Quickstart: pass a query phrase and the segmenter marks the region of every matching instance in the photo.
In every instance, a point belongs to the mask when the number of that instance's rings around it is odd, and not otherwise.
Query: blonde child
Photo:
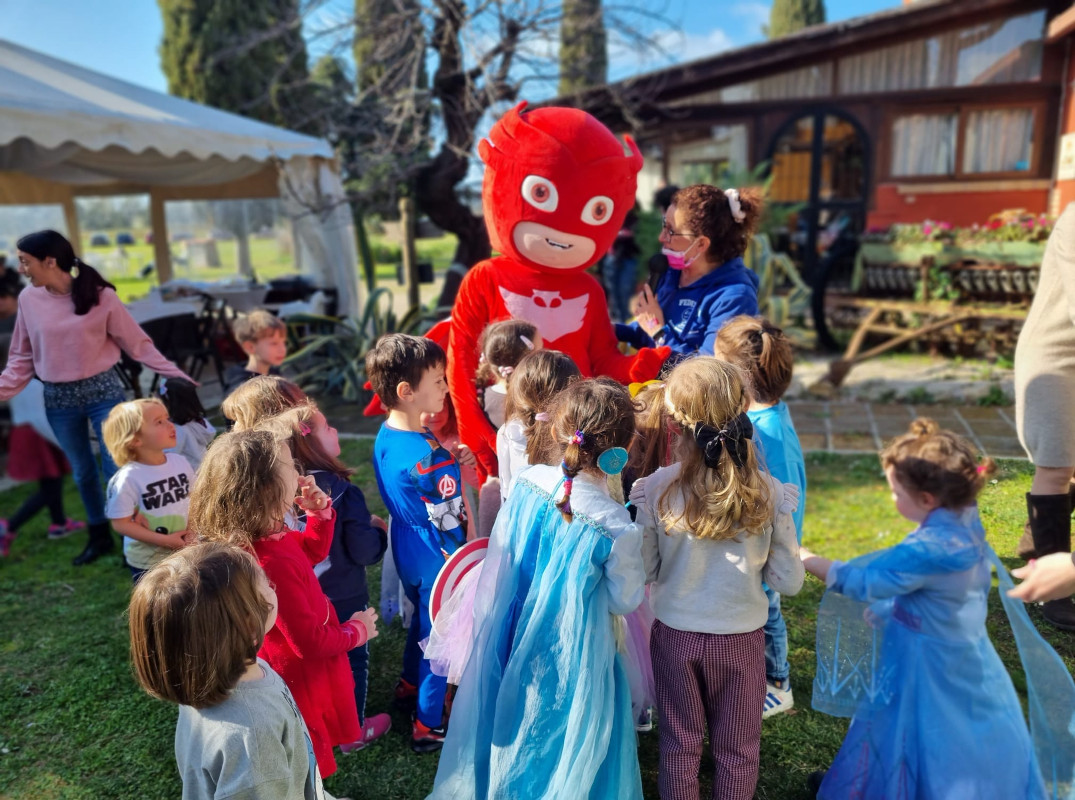
[[[633,404],[625,388],[607,379],[576,381],[561,392],[552,411],[554,436],[562,458],[561,466],[534,465],[517,477],[509,500],[498,516],[476,591],[473,614],[476,638],[461,681],[431,798],[575,798],[641,800],[642,793],[628,685],[616,647],[612,615],[631,612],[642,600],[644,575],[640,555],[640,530],[623,506],[608,496],[605,469],[617,474],[626,459],[625,447],[633,436]]]
[[[135,583],[152,566],[186,544],[189,498],[193,481],[193,471],[185,457],[168,450],[176,446],[176,432],[163,403],[157,399],[141,399],[118,404],[111,410],[102,427],[105,446],[118,469],[108,483],[106,513],[116,531],[124,537],[124,555]]]
[[[193,471],[197,472],[206,450],[216,433],[216,429],[206,418],[206,413],[193,383],[179,378],[161,378],[159,390],[160,396],[176,429],[176,445],[172,451],[184,456],[190,464]]]
[[[254,377],[244,382],[230,393],[222,402],[221,409],[225,417],[233,422],[233,430],[250,430],[262,420],[294,407],[307,401],[308,397],[296,384],[281,377],[272,375]]]
[[[501,497],[504,502],[508,498],[514,477],[531,464],[544,463],[548,459],[557,457],[548,420],[548,410],[557,394],[580,377],[580,372],[572,360],[559,351],[537,350],[522,358],[514,371],[505,409],[507,420],[497,433],[497,450]]]
[[[137,683],[152,697],[180,705],[175,737],[175,755],[183,787],[182,800],[247,797],[276,798],[332,798],[324,790],[307,729],[286,684],[267,662],[256,656],[278,613],[276,592],[253,557],[241,548],[215,543],[201,543],[181,550],[151,569],[134,588],[128,612],[132,662]]]
[[[806,474],[803,454],[788,407],[781,399],[791,383],[793,370],[793,354],[791,344],[783,332],[764,319],[742,315],[734,318],[723,325],[716,337],[715,356],[739,367],[745,376],[750,397],[747,415],[753,425],[762,466],[775,478],[799,489],[799,506],[793,514],[798,542],[802,542],[802,526],[805,509]],[[788,658],[787,626],[782,615],[779,594],[767,585],[765,589],[769,602],[769,617],[764,628],[767,686],[762,719],[790,710],[794,704]]]
[[[260,375],[279,374],[279,368],[287,356],[286,325],[283,321],[265,309],[256,309],[243,316],[238,317],[232,324],[232,332],[243,351],[248,357],[246,364],[236,364],[225,371],[224,382],[226,386],[233,386]]]
[[[259,654],[279,673],[290,690],[309,729],[317,762],[326,777],[336,772],[333,745],[354,743],[362,737],[355,702],[353,679],[346,653],[375,637],[377,614],[371,609],[355,613],[342,624],[320,586],[312,566],[324,560],[331,546],[335,520],[331,502],[310,477],[299,477],[288,443],[266,429],[225,433],[210,446],[190,499],[190,528],[203,540],[230,543],[253,551],[279,598],[279,613],[275,626],[267,633]],[[306,513],[307,525],[303,532],[285,528],[284,517],[293,504]]]
[[[307,403],[260,422],[259,427],[270,430],[286,440],[298,466],[331,500],[336,517],[332,541],[326,559],[313,567],[320,586],[333,605],[339,619],[346,619],[370,606],[366,568],[381,561],[387,546],[387,527],[381,518],[371,516],[361,489],[350,481],[353,471],[340,460],[341,449],[337,431],[315,405]],[[363,749],[385,733],[392,725],[389,716],[383,713],[366,717],[366,705],[369,663],[368,642],[347,652],[355,687],[355,702],[363,735],[353,743],[340,746],[345,753]]]
[[[765,695],[764,636],[762,630],[768,615],[768,601],[762,587],[763,580],[782,593],[795,594],[804,582],[793,520],[783,507],[784,486],[759,467],[746,410],[749,399],[736,368],[713,357],[699,356],[680,363],[666,379],[666,403],[680,433],[674,447],[678,462],[636,482],[631,496],[644,529],[643,554],[656,621],[650,636],[660,733],[659,787],[662,798],[699,798],[698,773],[707,725],[714,764],[713,796],[728,800],[751,800],[758,777],[762,703]]]
[[[818,673],[829,677],[815,682],[814,707],[844,716],[842,705],[854,710],[851,725],[830,770],[810,776],[820,798],[897,797],[936,798],[960,797],[1021,799],[1059,796],[1046,790],[1036,756],[1050,752],[1032,743],[1016,691],[988,636],[985,624],[992,564],[1010,587],[1006,572],[987,543],[975,502],[993,462],[980,463],[972,447],[961,437],[940,429],[933,420],[919,419],[881,453],[881,461],[898,513],[918,526],[899,544],[844,563],[800,550],[806,569],[829,586],[819,614]],[[1031,695],[1030,712],[1042,724],[1035,736],[1064,719],[1051,733],[1062,738],[1066,776],[1071,777],[1070,713],[1058,715],[1057,710],[1071,707],[1071,680],[1061,666],[1063,682],[1053,682],[1045,696],[1034,694],[1037,656],[1028,658],[1023,635],[1027,630],[1059,665],[1059,659],[1037,634],[1019,603],[1011,602],[1014,610],[1008,607]],[[1040,701],[1050,704],[1050,712],[1041,717]],[[1056,779],[1056,763],[1045,774]],[[870,647],[853,649],[856,641]]]
[[[483,332],[480,340],[481,362],[477,375],[479,387],[483,387],[482,398],[485,413],[494,427],[499,428],[505,423],[505,407],[508,389],[512,375],[519,362],[527,353],[541,349],[542,342],[536,326],[523,320],[508,319],[489,324]]]

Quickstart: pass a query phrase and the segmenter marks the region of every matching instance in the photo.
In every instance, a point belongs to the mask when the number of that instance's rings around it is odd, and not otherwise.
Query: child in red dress
[[[278,616],[258,654],[286,681],[309,729],[317,762],[326,778],[337,770],[332,746],[353,743],[362,736],[355,703],[354,688],[347,652],[377,636],[375,610],[358,611],[341,625],[312,568],[326,558],[331,544],[335,520],[330,500],[311,478],[298,475],[289,446],[268,430],[230,432],[216,439],[206,454],[190,497],[189,527],[204,540],[226,541],[252,550],[280,598]],[[293,502],[306,513],[307,525],[303,532],[287,529],[282,520]]]
[[[38,491],[29,497],[9,519],[0,519],[0,557],[6,557],[20,527],[31,520],[43,507],[48,509],[51,520],[48,530],[48,539],[61,539],[85,527],[85,523],[67,518],[64,509],[62,493],[63,477],[71,472],[62,450],[58,446],[44,413],[43,384],[33,378],[24,390],[10,400],[13,427],[9,435],[8,474],[14,481],[38,481]]]

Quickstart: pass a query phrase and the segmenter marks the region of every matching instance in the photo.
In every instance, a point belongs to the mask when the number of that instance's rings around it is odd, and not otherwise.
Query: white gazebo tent
[[[167,201],[266,198],[280,198],[296,235],[296,257],[321,284],[338,289],[340,316],[356,312],[358,299],[357,255],[351,217],[328,142],[136,86],[0,40],[0,205],[62,204],[69,238],[79,241],[75,197],[148,193],[156,267],[161,283],[173,277],[164,208]]]

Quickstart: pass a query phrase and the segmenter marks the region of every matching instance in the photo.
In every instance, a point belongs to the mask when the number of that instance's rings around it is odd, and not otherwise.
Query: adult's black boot
[[[1035,551],[1038,558],[1054,553],[1071,551],[1071,502],[1069,494],[1059,495],[1026,495],[1029,520]],[[1042,604],[1043,616],[1048,623],[1063,630],[1075,630],[1075,605],[1069,597],[1057,600],[1049,601]]]
[[[109,522],[89,525],[89,541],[83,551],[71,562],[76,566],[88,564],[102,556],[113,551],[114,545]]]
[[[1024,526],[1024,530],[1016,547],[1016,553],[1018,557],[1028,561],[1037,558],[1038,554],[1035,547],[1028,513],[1028,519]],[[1069,500],[1069,508],[1075,509],[1075,478],[1073,478],[1069,484],[1068,496]]]

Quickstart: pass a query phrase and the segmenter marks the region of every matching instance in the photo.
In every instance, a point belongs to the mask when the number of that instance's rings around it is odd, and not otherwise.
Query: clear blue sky
[[[160,69],[157,51],[163,29],[156,0],[0,0],[0,38],[82,65],[90,69],[157,90],[166,91],[166,82]],[[767,20],[770,0],[668,0],[663,15],[668,21],[647,23],[670,52],[669,61],[690,60],[761,40],[760,25]],[[833,21],[870,13],[898,5],[901,0],[827,0],[828,20]],[[619,79],[639,70],[638,62],[628,54],[612,52],[611,78]],[[330,4],[345,12],[353,6],[353,0],[330,0]],[[659,6],[651,0],[633,0],[641,6],[659,11]],[[644,69],[655,69],[663,64],[654,62],[643,65]],[[671,29],[678,25],[680,32]]]

